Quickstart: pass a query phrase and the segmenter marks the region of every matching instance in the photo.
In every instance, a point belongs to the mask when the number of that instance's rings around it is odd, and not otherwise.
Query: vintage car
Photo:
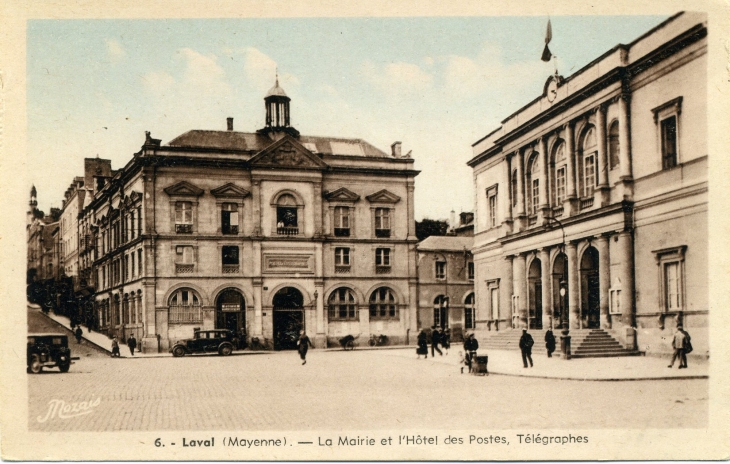
[[[68,336],[63,334],[29,334],[27,340],[27,373],[40,373],[44,367],[58,367],[62,373],[68,372],[73,360],[79,358],[72,358],[70,350],[68,347]]]
[[[216,329],[214,330],[196,330],[193,338],[178,341],[171,347],[170,352],[176,357],[180,357],[186,354],[201,353],[217,353],[224,356],[230,355],[234,348],[234,334],[230,330],[222,329]]]

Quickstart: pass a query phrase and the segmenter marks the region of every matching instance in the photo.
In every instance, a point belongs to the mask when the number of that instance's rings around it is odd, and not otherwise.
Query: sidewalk
[[[679,369],[676,362],[673,369],[666,368],[671,358],[635,356],[600,358],[586,358],[566,360],[560,357],[547,358],[546,354],[533,352],[534,367],[524,369],[520,350],[479,350],[478,355],[488,355],[488,370],[490,375],[504,375],[552,379],[605,381],[654,380],[683,379],[708,379],[708,361],[690,363],[687,369]],[[429,363],[437,362],[451,365],[460,372],[461,367],[459,350],[455,345],[447,355],[418,360],[418,362]],[[416,359],[415,346],[409,351],[391,351],[386,354]],[[464,376],[468,371],[465,365]]]

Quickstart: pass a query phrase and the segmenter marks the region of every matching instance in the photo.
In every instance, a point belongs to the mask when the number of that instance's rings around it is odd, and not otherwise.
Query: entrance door
[[[585,252],[581,261],[581,304],[582,308],[581,313],[584,328],[600,328],[600,298],[599,275],[599,260],[598,251],[593,247],[589,247]]]
[[[587,275],[588,299],[587,312],[586,316],[588,328],[600,328],[600,303],[599,280],[598,272],[597,272]]]
[[[542,314],[543,310],[542,303],[542,285],[541,281],[537,281],[534,286],[535,296],[535,313],[531,329],[542,329]]]
[[[529,294],[528,297],[528,329],[540,329],[542,326],[542,278],[541,261],[537,258],[532,260],[529,268],[528,275]]]
[[[230,288],[223,291],[216,300],[216,318],[215,329],[227,329],[238,335],[245,333],[245,302],[241,293],[237,289]]]
[[[289,350],[296,349],[299,332],[305,328],[304,320],[303,301],[303,296],[296,288],[290,287],[285,287],[277,292],[273,300],[273,328],[274,350]]]

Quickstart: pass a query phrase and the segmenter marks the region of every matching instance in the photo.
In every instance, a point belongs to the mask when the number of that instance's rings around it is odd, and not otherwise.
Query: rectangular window
[[[530,215],[536,215],[538,211],[539,199],[539,179],[532,179],[532,187],[531,194],[532,192]]]
[[[661,121],[661,138],[662,160],[663,169],[671,169],[677,165],[677,131],[676,116],[673,116]]]
[[[130,214],[130,224],[131,226],[129,228],[130,238],[133,239],[135,238],[135,224],[136,226],[135,219],[135,214],[133,210]]]
[[[684,258],[687,247],[685,244],[680,246],[658,250],[654,250],[653,252],[658,263],[661,301],[661,310],[675,313],[684,310],[685,300]]]
[[[192,233],[192,203],[190,202],[181,201],[175,203],[175,225],[176,233]]]
[[[473,307],[466,307],[465,310],[465,329],[474,329],[475,327],[474,321],[475,317],[475,311]]]
[[[499,287],[490,287],[490,292],[491,320],[499,320]]]
[[[142,275],[143,266],[142,259],[142,249],[138,249],[138,273],[141,277]]]
[[[566,197],[566,166],[559,167],[556,172],[556,206],[561,207]]]
[[[239,265],[239,246],[222,246],[222,263],[224,266],[229,265]]]
[[[390,269],[390,248],[376,248],[376,271],[379,270]]]
[[[375,229],[376,237],[390,237],[391,230],[390,211],[388,208],[375,208]]]
[[[350,249],[345,247],[336,247],[335,250],[335,266],[350,266]]]
[[[179,244],[176,248],[176,263],[181,264],[194,264],[193,257],[193,247],[185,245],[185,246]]]
[[[595,170],[595,154],[590,154],[584,158],[584,197],[592,196],[594,191],[596,175]]]
[[[677,311],[681,309],[680,274],[680,269],[679,262],[664,263],[665,298],[665,307],[666,311]]]
[[[129,280],[129,255],[125,255],[124,260],[124,279],[125,281]]]
[[[343,236],[345,237],[350,236],[350,207],[339,206],[334,208],[334,236]]]
[[[299,233],[298,226],[298,212],[297,207],[283,206],[277,206],[277,235],[296,235]]]
[[[222,205],[221,218],[221,228],[222,234],[228,234],[235,235],[239,233],[239,220],[238,205],[234,203],[225,203]]]
[[[467,267],[468,280],[473,281],[474,279],[475,272],[474,269],[474,263],[472,262],[468,262]]]
[[[489,228],[493,228],[497,226],[497,198],[496,194],[489,196]]]
[[[444,261],[437,261],[435,264],[435,275],[436,279],[438,279],[442,280],[446,278],[446,262]]]
[[[133,251],[130,255],[131,260],[130,261],[130,265],[131,273],[132,277],[134,277],[136,273],[135,260],[135,255]]]

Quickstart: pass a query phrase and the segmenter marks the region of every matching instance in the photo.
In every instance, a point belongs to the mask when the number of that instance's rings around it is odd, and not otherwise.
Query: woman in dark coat
[[[547,357],[552,357],[552,353],[555,351],[556,347],[556,340],[553,333],[551,329],[547,329],[545,336],[545,340],[547,352]]]
[[[424,355],[427,360],[428,353],[428,338],[426,332],[423,330],[421,330],[418,336],[417,343],[418,347],[417,352],[417,356],[420,360],[420,355]]]
[[[303,329],[300,332],[300,336],[297,342],[299,354],[302,360],[302,365],[306,364],[306,356],[309,346],[313,346],[310,340]]]

